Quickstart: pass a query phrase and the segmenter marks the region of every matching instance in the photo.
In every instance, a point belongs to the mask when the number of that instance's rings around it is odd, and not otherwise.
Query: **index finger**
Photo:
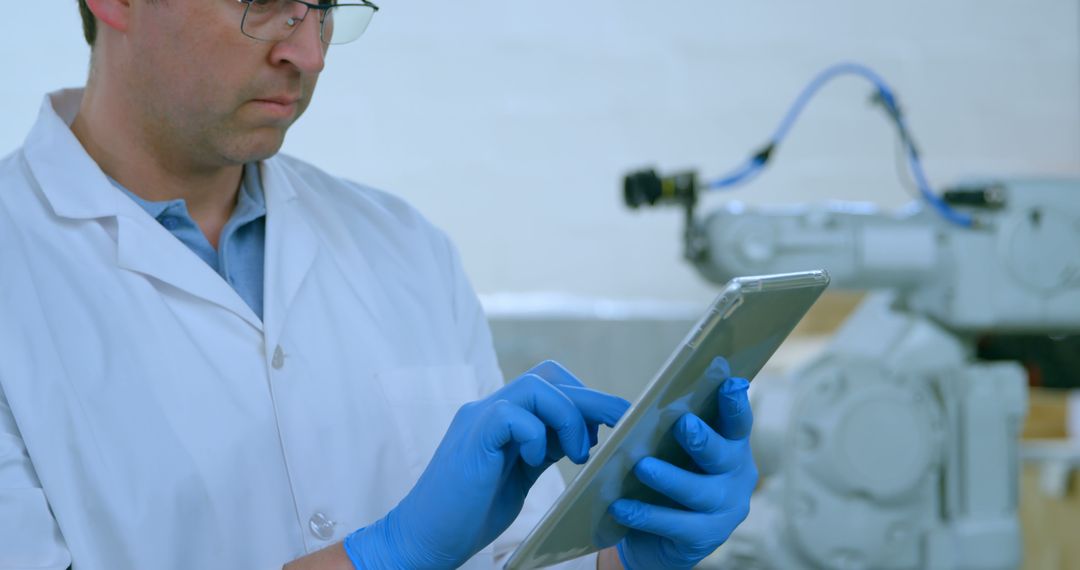
[[[572,386],[582,388],[587,387],[579,379],[563,366],[557,362],[552,360],[545,360],[532,368],[525,373],[539,376],[555,386]]]
[[[711,384],[720,383],[718,394],[719,413],[715,428],[716,432],[727,440],[740,440],[749,436],[752,426],[753,420],[747,393],[749,385],[748,379],[732,377],[732,369],[730,363],[722,356],[716,356],[706,370],[705,375]]]
[[[509,401],[522,407],[532,413],[556,433],[563,449],[575,463],[583,463],[587,459],[590,443],[585,418],[575,403],[561,391],[536,374],[526,374],[496,392],[492,397]]]
[[[753,421],[753,416],[748,397],[749,382],[743,378],[729,378],[720,386],[718,397],[719,413],[717,421],[716,431],[727,440],[742,440],[750,435]]]
[[[586,421],[592,424],[604,424],[610,427],[614,426],[631,404],[623,398],[589,388],[573,374],[559,363],[552,360],[547,360],[531,368],[527,373],[539,376],[560,390],[578,407]]]

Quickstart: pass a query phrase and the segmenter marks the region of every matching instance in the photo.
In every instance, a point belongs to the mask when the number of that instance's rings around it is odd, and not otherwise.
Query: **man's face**
[[[308,107],[324,63],[327,48],[319,38],[319,12],[312,10],[289,38],[275,43],[261,42],[243,35],[240,27],[245,5],[235,0],[163,0],[152,4],[142,0],[132,2],[131,21],[127,36],[130,68],[122,73],[130,83],[125,87],[149,141],[163,151],[208,167],[244,163],[273,156],[282,145],[286,131]]]

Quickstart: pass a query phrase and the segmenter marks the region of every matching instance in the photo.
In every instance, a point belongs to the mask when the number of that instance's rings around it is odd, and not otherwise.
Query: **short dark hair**
[[[97,29],[95,16],[90,10],[85,0],[78,0],[80,13],[83,21],[83,28],[85,39],[92,48],[95,41]]]

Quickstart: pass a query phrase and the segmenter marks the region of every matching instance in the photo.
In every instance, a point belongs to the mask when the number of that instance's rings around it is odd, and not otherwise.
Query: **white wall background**
[[[653,162],[663,168],[700,167],[706,175],[724,172],[765,140],[796,93],[817,71],[838,60],[857,60],[875,67],[897,88],[933,181],[941,185],[966,175],[1080,175],[1080,0],[914,0],[902,2],[764,0],[737,2],[717,0],[649,1],[642,0],[437,2],[384,0],[382,10],[361,42],[333,50],[314,104],[290,135],[285,150],[343,176],[382,187],[407,198],[453,236],[478,289],[484,293],[547,290],[612,297],[704,301],[714,294],[680,259],[681,218],[676,211],[631,213],[621,205],[619,183],[626,169]],[[894,207],[907,199],[895,171],[893,133],[879,112],[866,105],[869,87],[852,78],[828,87],[806,113],[766,175],[734,196],[754,203],[856,198]],[[17,147],[32,123],[44,91],[83,83],[88,58],[74,0],[4,2],[5,30],[0,39],[0,155]]]

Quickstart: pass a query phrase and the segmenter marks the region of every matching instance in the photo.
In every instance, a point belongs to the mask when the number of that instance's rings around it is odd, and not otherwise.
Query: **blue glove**
[[[630,404],[625,400],[586,388],[579,380],[558,364],[547,360],[485,399],[466,404],[458,411],[428,466],[408,495],[382,519],[347,536],[343,548],[357,569],[369,570],[389,568],[452,568],[460,565],[500,535],[515,520],[532,485],[543,471],[566,454],[576,463],[584,463],[596,439],[599,424],[614,425]]]
[[[679,419],[673,428],[675,438],[700,468],[699,472],[688,471],[653,457],[646,457],[635,465],[634,473],[641,482],[684,506],[686,510],[663,507],[620,498],[608,510],[615,520],[631,530],[617,546],[621,562],[626,569],[691,568],[721,545],[748,514],[750,497],[756,485],[758,473],[751,454],[749,439],[752,423],[752,414],[747,396],[748,382],[741,378],[731,378],[726,361],[716,358],[706,373],[722,384],[719,389],[719,416],[715,430],[694,414],[686,414]]]

